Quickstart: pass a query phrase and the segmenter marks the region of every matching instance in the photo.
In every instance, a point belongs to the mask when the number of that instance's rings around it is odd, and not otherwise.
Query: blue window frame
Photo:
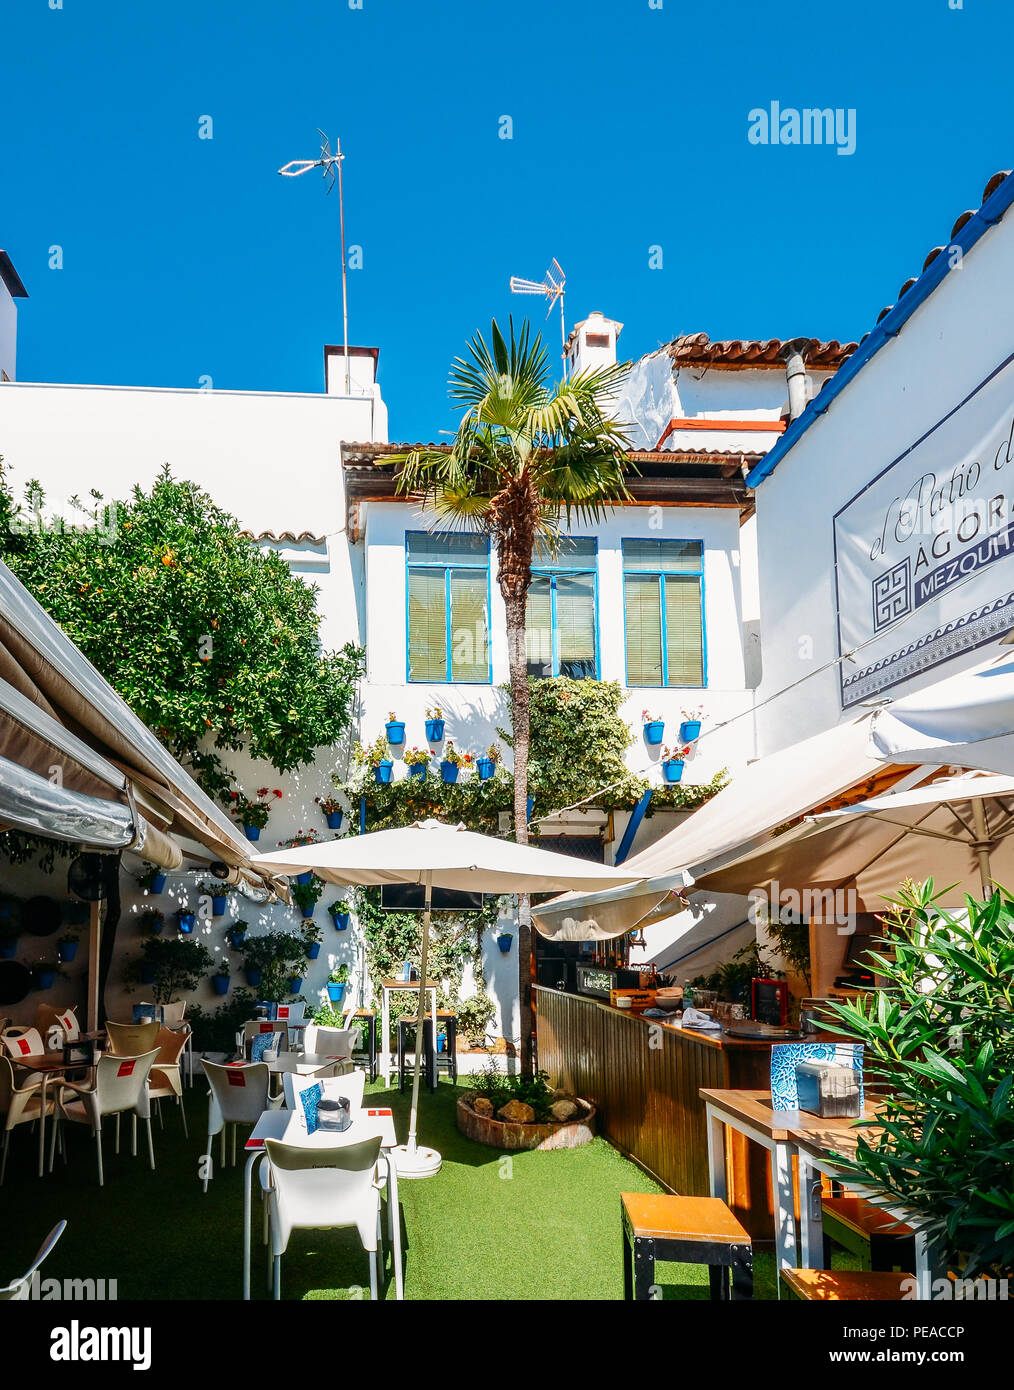
[[[705,612],[704,605],[704,546],[701,540],[660,540],[634,539],[622,541],[626,671],[627,685],[633,687],[703,687],[707,685]]]
[[[599,670],[597,579],[597,541],[593,538],[562,538],[555,553],[538,552],[533,559],[531,586],[529,590],[526,615],[527,674],[538,677],[565,676],[574,679],[597,679]]]
[[[489,545],[487,537],[461,532],[406,532],[407,599],[406,626],[407,631],[406,654],[407,681],[411,683],[491,683],[489,632],[490,589],[489,584]]]

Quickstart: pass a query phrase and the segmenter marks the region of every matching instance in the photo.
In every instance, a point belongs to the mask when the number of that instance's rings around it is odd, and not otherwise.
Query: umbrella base
[[[406,1179],[427,1178],[435,1175],[440,1169],[442,1162],[441,1154],[434,1149],[420,1146],[411,1151],[407,1145],[399,1145],[392,1150],[399,1180]]]

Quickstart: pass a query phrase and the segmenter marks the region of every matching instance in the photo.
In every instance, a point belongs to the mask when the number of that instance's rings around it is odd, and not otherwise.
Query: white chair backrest
[[[279,1033],[279,1051],[289,1051],[288,1021],[281,1021],[253,1020],[245,1023],[243,1030],[243,1046],[244,1054],[249,1058],[253,1039],[263,1033]]]
[[[362,1107],[366,1075],[365,1070],[357,1070],[339,1077],[328,1077],[302,1076],[290,1073],[283,1074],[283,1088],[285,1093],[287,1109],[295,1110],[302,1090],[320,1080],[324,1097],[328,1099],[336,1099],[341,1095],[350,1101],[350,1113],[354,1116]]]
[[[148,1114],[146,1085],[152,1065],[158,1055],[158,1048],[133,1056],[124,1056],[108,1053],[100,1054],[97,1065],[95,1088],[98,1112],[101,1116],[132,1109],[143,1116]]]
[[[66,1220],[61,1220],[51,1231],[37,1253],[33,1262],[25,1274],[10,1284],[0,1288],[0,1301],[20,1301],[29,1299],[30,1295],[32,1277],[48,1256],[60,1238],[67,1224]]]
[[[340,1029],[322,1026],[313,1026],[313,1033],[308,1027],[304,1045],[306,1051],[329,1056],[349,1057],[360,1036],[360,1028]]]
[[[277,1021],[290,1024],[304,1022],[306,1002],[299,1002],[290,1004],[278,1004],[277,1009]]]
[[[41,1054],[45,1051],[42,1038],[38,1030],[32,1027],[26,1028],[10,1028],[0,1035],[0,1042],[9,1056],[17,1060],[24,1056]]]
[[[234,1065],[230,1066],[211,1063],[202,1057],[202,1064],[208,1077],[214,1099],[223,1120],[228,1123],[255,1123],[268,1108],[268,1092],[270,1072],[264,1063]]]
[[[282,1247],[286,1242],[292,1228],[321,1228],[358,1224],[365,1243],[370,1234],[369,1200],[373,1186],[380,1146],[380,1139],[368,1139],[345,1145],[322,1147],[292,1146],[269,1139],[264,1142],[270,1164]],[[374,1206],[371,1224],[377,1224]]]
[[[187,1005],[186,1001],[180,1001],[162,1005],[162,1020],[165,1026],[174,1027],[184,1022]]]

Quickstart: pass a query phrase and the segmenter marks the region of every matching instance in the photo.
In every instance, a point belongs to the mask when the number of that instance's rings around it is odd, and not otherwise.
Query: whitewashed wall
[[[2,280],[0,280],[0,383],[5,372],[10,382],[14,382],[16,378],[17,314],[17,306]]]

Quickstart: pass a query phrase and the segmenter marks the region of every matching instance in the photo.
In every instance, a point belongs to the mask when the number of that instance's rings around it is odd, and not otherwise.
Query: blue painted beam
[[[625,861],[633,844],[634,839],[643,819],[653,794],[653,789],[649,788],[640,799],[629,820],[614,859],[614,863],[618,865]]]

